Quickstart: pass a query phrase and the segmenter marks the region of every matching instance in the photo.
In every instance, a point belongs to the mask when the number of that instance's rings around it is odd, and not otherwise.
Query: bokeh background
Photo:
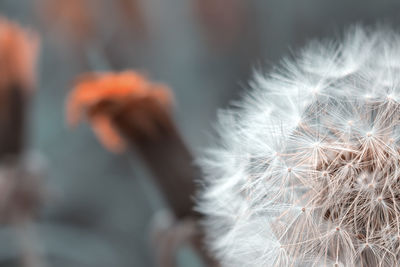
[[[271,0],[0,0],[0,14],[40,32],[42,48],[38,71],[38,86],[30,114],[29,149],[40,155],[46,164],[46,184],[50,197],[36,222],[42,247],[49,256],[51,266],[96,266],[156,266],[151,242],[150,233],[156,213],[165,208],[164,201],[139,157],[134,155],[117,155],[107,152],[97,141],[88,125],[83,125],[72,131],[65,123],[64,105],[66,97],[77,75],[87,71],[136,69],[152,79],[169,85],[175,96],[174,117],[187,143],[196,155],[209,145],[218,108],[226,108],[229,103],[240,98],[240,94],[249,88],[248,83],[254,69],[267,71],[283,57],[289,55],[310,39],[338,37],[347,26],[356,23],[371,25],[379,22],[388,23],[399,29],[400,21],[400,1],[391,0],[338,0],[334,1],[312,0],[293,1]],[[16,266],[13,260],[18,254],[11,231],[6,227],[0,229],[0,266]],[[182,250],[179,254],[180,266],[202,266],[191,250]]]

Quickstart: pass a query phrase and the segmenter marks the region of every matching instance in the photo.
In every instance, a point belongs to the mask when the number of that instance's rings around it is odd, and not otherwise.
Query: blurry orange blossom
[[[163,85],[150,82],[144,76],[132,71],[126,71],[119,73],[92,73],[84,75],[80,78],[72,92],[71,92],[67,101],[67,118],[69,125],[74,126],[81,120],[83,116],[87,116],[91,122],[94,130],[99,139],[106,148],[114,152],[119,152],[123,151],[126,145],[113,119],[123,113],[128,113],[132,114],[131,123],[141,125],[142,130],[150,134],[152,130],[149,121],[152,120],[152,116],[157,116],[158,110],[153,113],[154,103],[161,110],[168,111],[172,101],[172,97],[168,88]],[[143,103],[149,103],[148,108],[144,107]]]
[[[15,23],[8,21],[5,17],[0,17],[0,88],[10,88],[10,86],[18,86],[31,89],[33,87],[35,74],[35,67],[39,46],[39,38],[35,33],[24,29]],[[2,89],[1,95],[5,93]]]

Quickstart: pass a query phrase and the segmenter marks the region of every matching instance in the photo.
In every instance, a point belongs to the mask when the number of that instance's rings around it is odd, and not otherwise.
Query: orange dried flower
[[[69,124],[73,126],[82,120],[82,116],[87,116],[90,120],[96,134],[105,147],[114,152],[120,152],[124,150],[125,146],[125,142],[120,134],[120,129],[115,125],[114,118],[122,114],[129,114],[130,118],[130,123],[138,125],[134,127],[145,133],[151,135],[155,129],[153,126],[153,122],[159,114],[160,108],[165,114],[169,110],[172,101],[172,97],[168,88],[162,85],[153,83],[148,80],[143,76],[133,71],[128,71],[119,73],[93,73],[82,77],[78,82],[69,96],[67,103],[67,119]]]
[[[39,45],[39,39],[37,35],[31,31],[23,29],[18,25],[7,20],[7,19],[0,17],[0,88],[8,88],[18,83],[18,86],[25,88],[32,88],[34,83],[35,73],[35,65],[38,53]]]

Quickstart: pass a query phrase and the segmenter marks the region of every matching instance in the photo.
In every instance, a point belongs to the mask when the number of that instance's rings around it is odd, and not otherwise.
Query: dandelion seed
[[[201,195],[198,208],[207,215],[205,225],[211,249],[221,260],[223,266],[272,266],[277,267],[296,266],[309,267],[313,266],[382,267],[400,266],[400,200],[400,104],[397,100],[400,90],[398,79],[400,75],[399,60],[400,34],[385,28],[366,29],[354,27],[348,31],[340,44],[313,42],[292,61],[286,59],[278,70],[263,77],[257,73],[256,81],[252,83],[253,91],[243,102],[242,108],[224,113],[220,116],[222,145],[213,151],[203,163],[208,185]],[[262,229],[272,235],[267,238],[253,229],[254,222],[263,224]],[[252,158],[263,158],[263,165],[255,165],[255,161],[243,160],[243,153]],[[272,243],[280,249],[269,251],[267,262],[265,254]],[[252,216],[231,216],[245,210]],[[301,118],[301,123],[294,123],[295,118]]]

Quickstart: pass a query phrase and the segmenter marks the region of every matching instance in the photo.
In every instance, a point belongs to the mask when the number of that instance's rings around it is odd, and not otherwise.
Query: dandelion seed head
[[[223,266],[339,266],[353,267],[364,266],[376,266],[387,267],[400,265],[400,128],[400,103],[397,98],[400,92],[400,35],[390,29],[379,27],[369,29],[356,26],[348,30],[340,42],[312,42],[297,54],[294,59],[284,59],[281,65],[265,76],[258,73],[252,84],[252,92],[243,99],[241,108],[222,112],[220,116],[221,143],[203,158],[202,164],[206,179],[206,187],[201,194],[198,207],[206,216],[205,223],[209,247],[221,261]]]

